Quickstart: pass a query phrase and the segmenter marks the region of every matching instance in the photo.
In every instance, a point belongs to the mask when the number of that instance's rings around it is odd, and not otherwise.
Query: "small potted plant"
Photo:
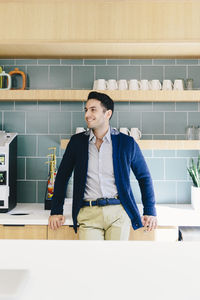
[[[192,205],[195,210],[200,211],[200,154],[197,160],[197,164],[195,166],[195,163],[193,159],[190,160],[190,164],[188,168],[187,168],[189,173],[191,177],[193,182],[193,186],[191,188],[191,203]]]

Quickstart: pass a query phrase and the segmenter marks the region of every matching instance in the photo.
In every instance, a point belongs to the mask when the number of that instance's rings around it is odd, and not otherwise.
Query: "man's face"
[[[107,124],[109,123],[109,119],[112,113],[111,110],[106,110],[101,104],[101,102],[95,99],[91,99],[86,102],[85,111],[85,118],[88,128],[95,129],[103,127]]]

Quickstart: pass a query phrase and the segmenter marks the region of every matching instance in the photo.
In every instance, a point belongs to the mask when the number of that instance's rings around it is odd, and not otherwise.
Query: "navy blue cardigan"
[[[154,191],[151,176],[143,156],[139,147],[132,137],[112,129],[111,132],[111,137],[113,149],[113,164],[115,181],[121,203],[126,211],[131,220],[133,228],[137,229],[143,226],[141,220],[140,214],[133,195],[130,184],[130,170],[131,168],[139,184],[142,196],[143,210],[143,215],[156,215]],[[73,203],[72,208],[73,226],[76,233],[77,231],[77,216],[82,205],[86,182],[88,165],[88,152],[89,136],[88,132],[83,132],[72,136],[68,144],[56,176],[54,190],[54,194],[52,200],[52,204],[51,215],[63,214],[63,208],[67,185],[73,171],[74,171],[73,193]]]

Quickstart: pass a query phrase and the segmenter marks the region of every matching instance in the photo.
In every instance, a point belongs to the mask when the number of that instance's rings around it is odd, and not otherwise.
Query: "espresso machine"
[[[17,133],[7,133],[4,131],[0,131],[0,213],[4,213],[9,211],[15,207],[17,202],[16,200],[17,196],[17,190],[16,186],[17,182],[16,183],[17,177]]]

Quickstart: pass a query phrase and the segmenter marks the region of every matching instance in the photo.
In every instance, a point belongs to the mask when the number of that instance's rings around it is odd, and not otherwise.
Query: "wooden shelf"
[[[138,102],[200,102],[200,90],[196,90],[172,91],[151,91],[153,90],[145,91],[135,91],[129,90],[121,91],[119,90],[111,91],[105,90],[107,91],[99,91],[104,92],[109,95],[115,101],[125,101]],[[88,95],[91,90],[0,90],[0,101],[85,101]]]
[[[141,140],[137,141],[139,145],[142,150],[200,150],[200,140]],[[65,149],[69,141],[69,139],[61,139],[61,149]]]

